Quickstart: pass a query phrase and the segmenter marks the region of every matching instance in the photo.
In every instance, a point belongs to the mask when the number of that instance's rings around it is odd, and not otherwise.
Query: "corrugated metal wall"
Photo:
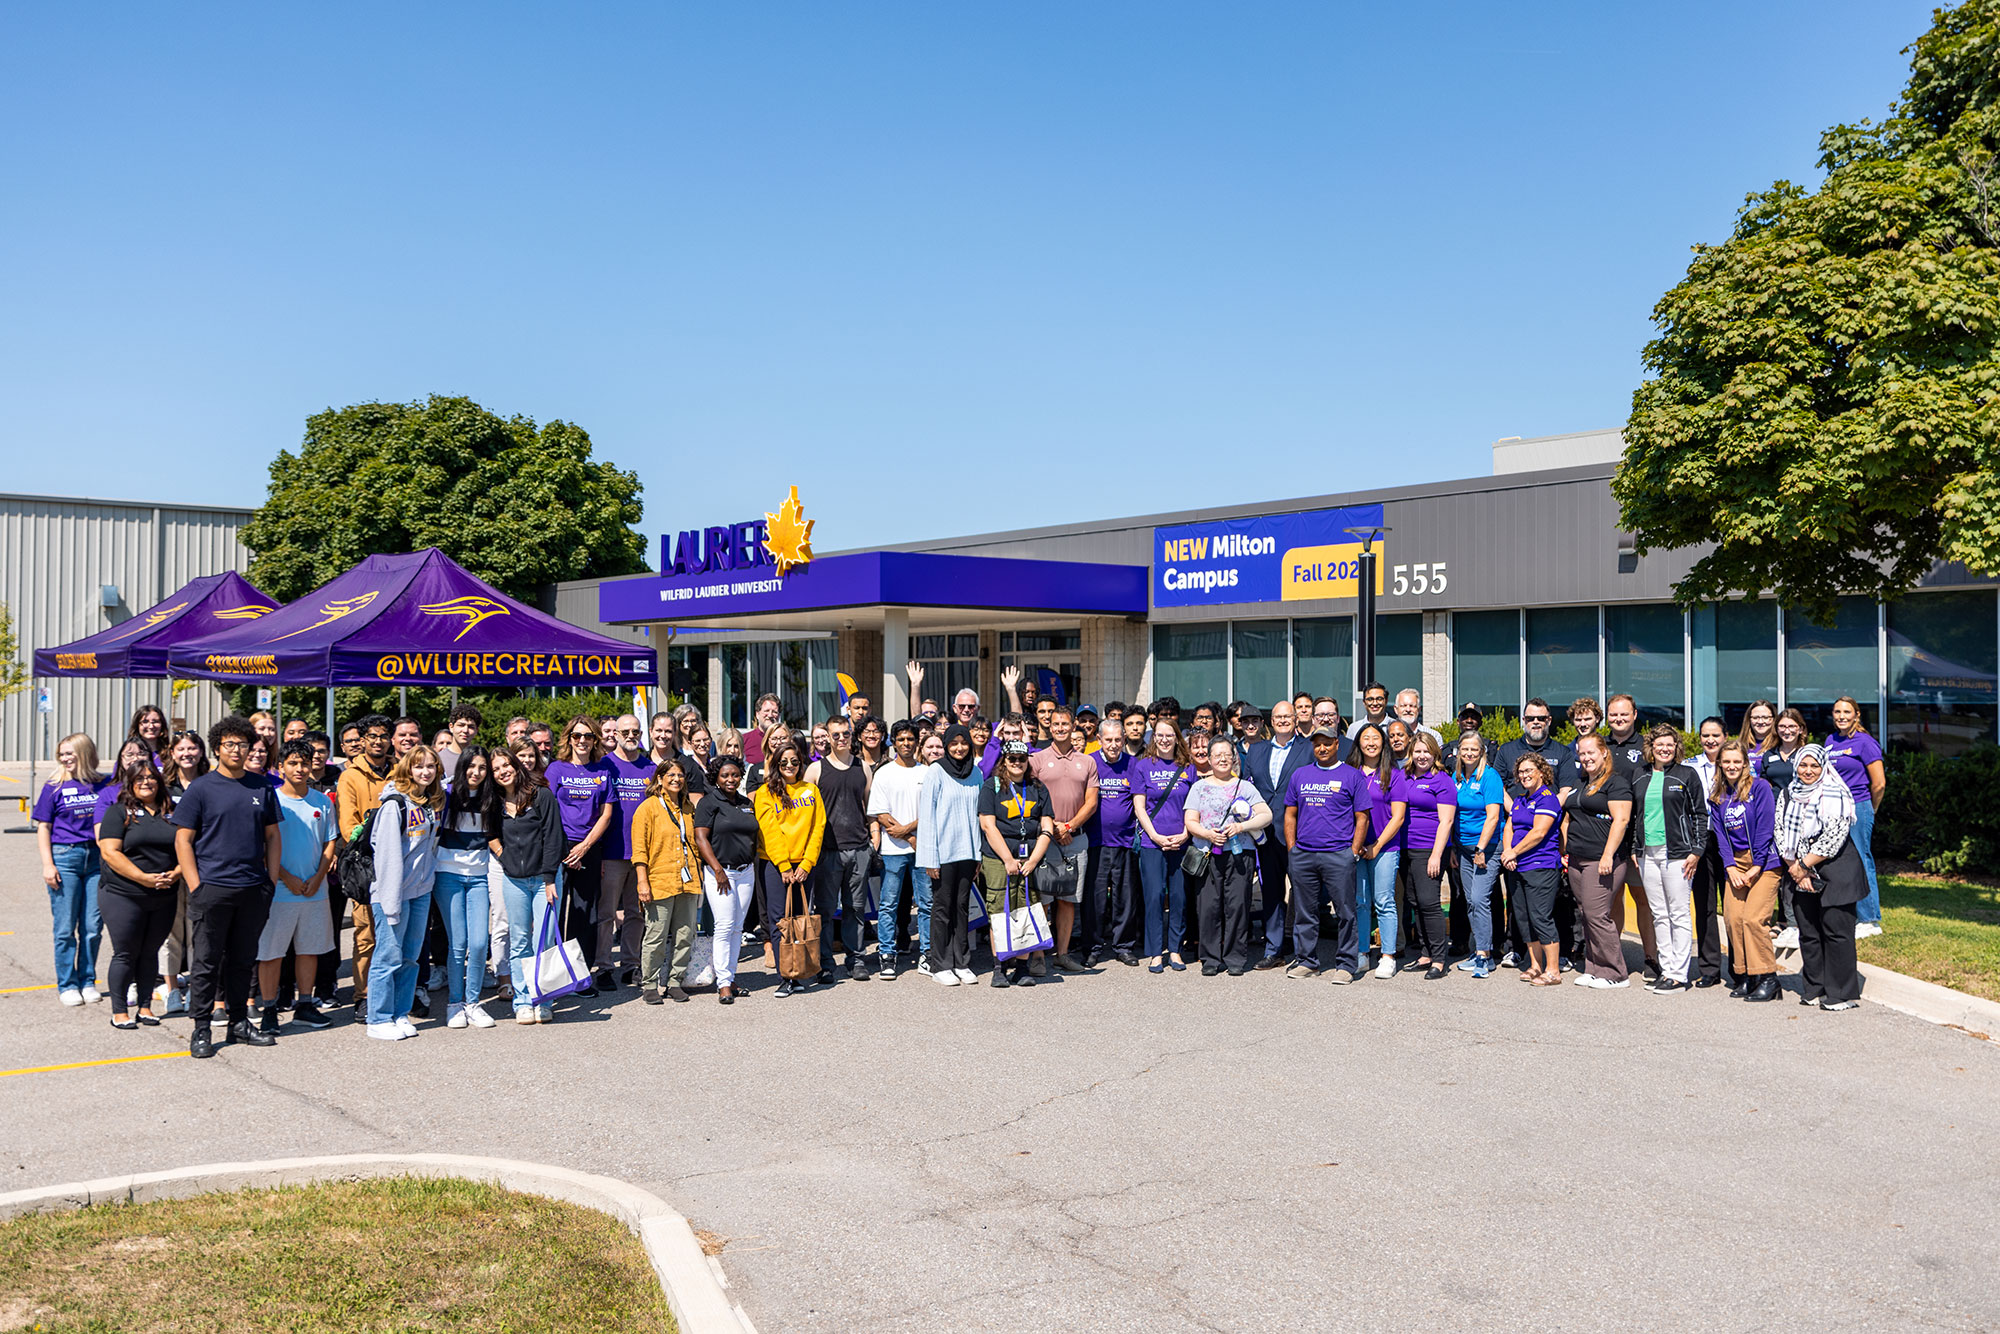
[[[34,649],[51,647],[97,631],[148,608],[192,578],[228,569],[245,570],[250,556],[237,537],[251,511],[158,506],[130,502],[0,495],[0,598],[12,613],[23,665],[30,664]],[[221,715],[222,696],[211,684],[193,685],[170,707],[168,681],[132,681],[104,679],[45,680],[54,704],[39,754],[47,760],[54,739],[77,730],[95,739],[108,767],[125,732],[130,709],[150,701],[204,729]],[[33,759],[42,721],[31,689],[0,703],[0,761]],[[117,586],[121,605],[107,609],[99,604],[103,585]],[[0,784],[0,797],[16,794]]]

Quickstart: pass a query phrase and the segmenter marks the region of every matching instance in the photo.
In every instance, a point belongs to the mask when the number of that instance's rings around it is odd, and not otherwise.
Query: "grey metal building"
[[[238,535],[253,513],[249,509],[156,505],[144,502],[0,494],[0,598],[12,615],[24,667],[35,649],[63,643],[97,632],[155,604],[194,577],[247,568],[249,556]],[[0,762],[52,756],[54,739],[71,731],[88,732],[105,752],[123,738],[132,709],[148,701],[204,730],[222,714],[222,695],[212,684],[192,684],[176,697],[168,680],[66,679],[39,682],[49,694],[53,712],[38,714],[35,690],[21,691],[0,704]],[[0,798],[19,795],[10,785],[0,783]],[[115,760],[115,751],[101,756],[106,767]]]

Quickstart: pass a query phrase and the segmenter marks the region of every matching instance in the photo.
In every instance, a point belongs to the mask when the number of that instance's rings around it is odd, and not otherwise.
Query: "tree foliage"
[[[534,602],[543,587],[556,581],[642,572],[645,543],[632,526],[642,518],[637,474],[594,459],[586,431],[559,419],[540,426],[521,415],[503,419],[465,398],[434,396],[414,404],[365,403],[310,416],[300,451],[281,451],[271,465],[268,498],[241,536],[253,555],[248,577],[281,602],[297,598],[372,554],[405,552],[435,546],[507,594]]]
[[[1749,197],[1727,242],[1697,247],[1686,276],[1653,310],[1658,335],[1643,353],[1650,376],[1636,391],[1613,493],[1642,550],[1716,544],[1675,589],[1683,603],[1767,590],[1826,619],[1841,593],[1890,598],[1909,589],[1942,558],[1985,572],[2000,570],[2000,64],[2000,0],[1968,0],[1934,15],[1933,26],[1912,45],[1910,81],[1884,123],[1834,126],[1821,137],[1823,182],[1812,192],[1784,180]]]
[[[28,687],[31,678],[27,668],[20,659],[20,649],[13,623],[11,610],[6,603],[0,603],[0,702]]]

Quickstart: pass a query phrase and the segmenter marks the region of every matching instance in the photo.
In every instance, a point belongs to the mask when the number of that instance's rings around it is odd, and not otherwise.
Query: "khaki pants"
[[[366,997],[369,967],[374,952],[375,936],[373,913],[370,904],[355,902],[350,905],[354,934],[353,978],[354,982],[354,1000],[357,1011],[363,1010]]]
[[[640,968],[640,983],[644,988],[684,984],[696,931],[702,896],[698,893],[678,893],[644,903],[645,926]],[[664,981],[660,976],[661,965],[670,943],[671,947],[671,967]]]
[[[1732,885],[1725,885],[1723,893],[1723,913],[1733,959],[1741,975],[1755,977],[1777,973],[1776,962],[1769,926],[1782,873],[1776,869],[1756,873],[1748,891],[1739,891]]]

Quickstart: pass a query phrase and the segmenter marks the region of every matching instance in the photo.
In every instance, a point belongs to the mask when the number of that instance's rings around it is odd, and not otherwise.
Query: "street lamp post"
[[[1346,532],[1359,538],[1362,548],[1357,564],[1357,609],[1354,634],[1355,692],[1359,691],[1375,678],[1377,648],[1375,599],[1377,555],[1372,544],[1392,530],[1383,526],[1346,527]]]

